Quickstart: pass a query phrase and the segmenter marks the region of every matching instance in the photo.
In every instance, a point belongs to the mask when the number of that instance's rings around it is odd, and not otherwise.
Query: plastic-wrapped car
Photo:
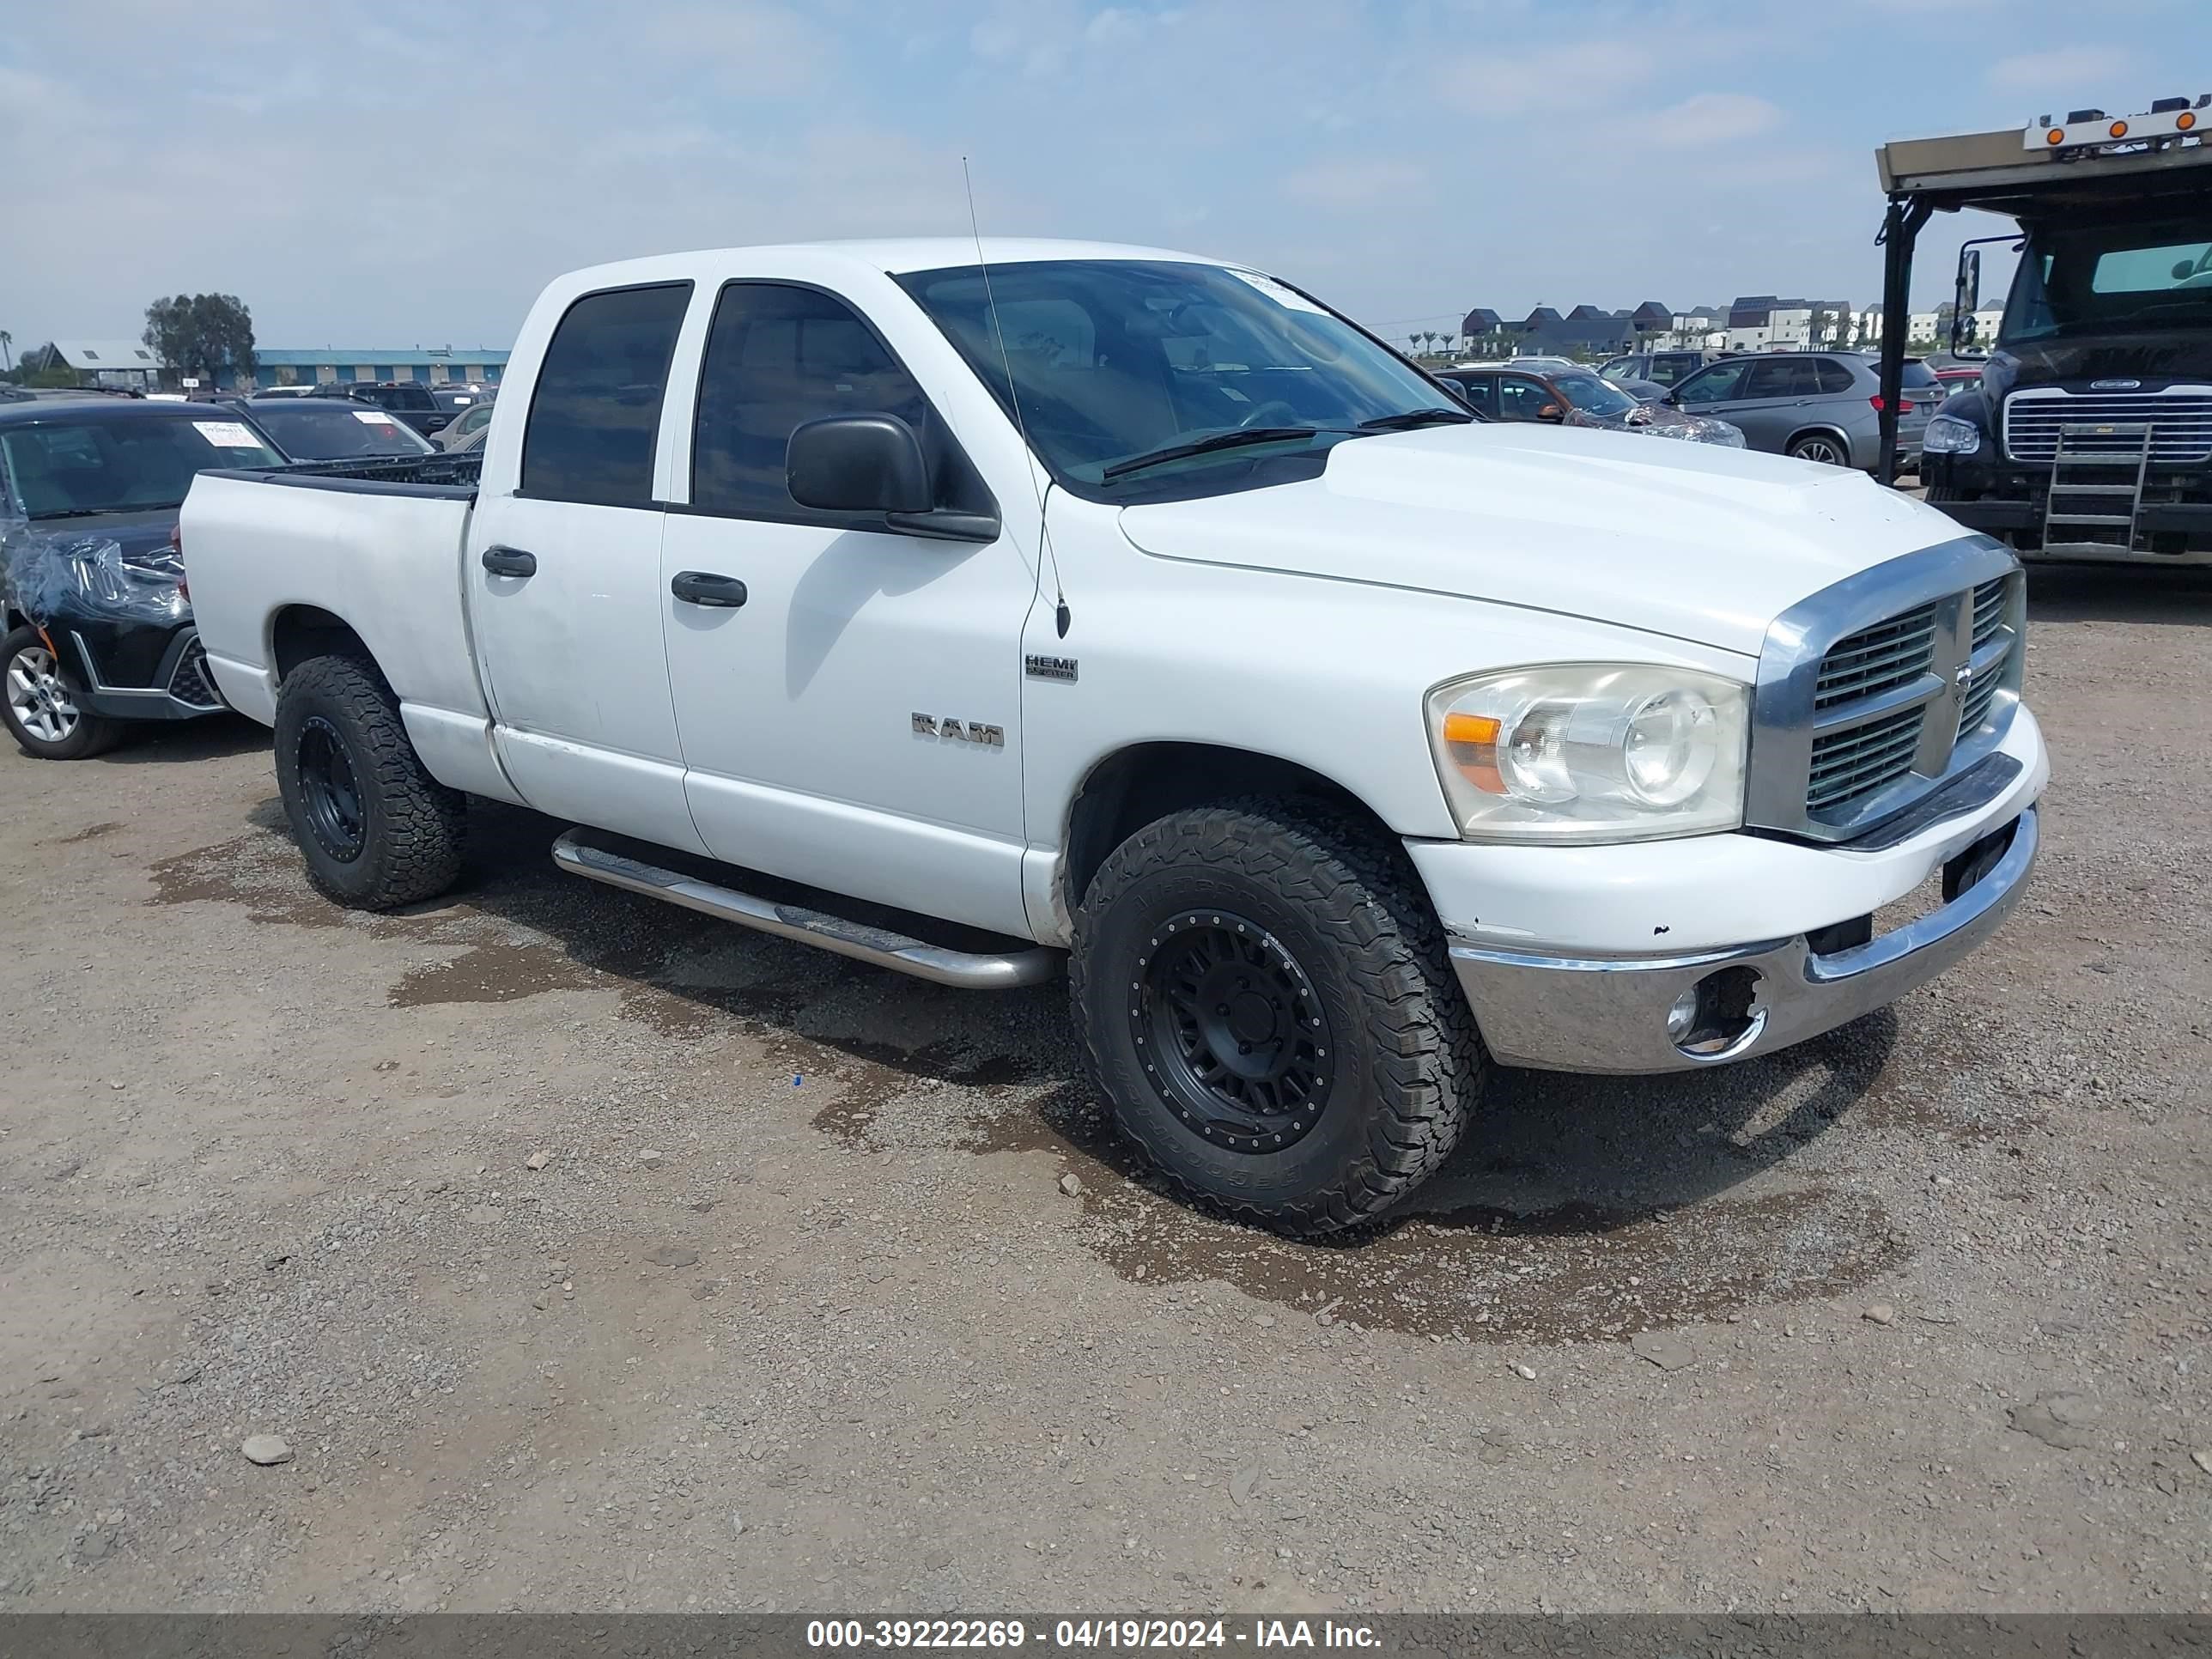
[[[1623,388],[1577,365],[1567,370],[1530,371],[1517,365],[1510,368],[1439,370],[1439,377],[1459,387],[1465,399],[1480,413],[1493,420],[1556,422],[1736,447],[1744,446],[1743,434],[1728,422],[1685,413],[1663,403],[1640,401]]]
[[[209,468],[280,465],[284,458],[256,424],[235,406],[87,398],[0,405],[0,608],[4,608],[5,637],[0,640],[0,720],[24,752],[38,758],[78,759],[109,748],[133,721],[185,720],[217,713],[223,707],[198,641],[175,534],[179,507],[195,474]]]

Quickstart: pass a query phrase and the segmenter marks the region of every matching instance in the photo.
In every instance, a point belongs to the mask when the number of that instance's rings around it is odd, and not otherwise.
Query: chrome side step
[[[940,984],[970,989],[1010,989],[1043,982],[1060,972],[1060,952],[1041,946],[996,954],[965,953],[799,906],[775,902],[652,865],[592,844],[572,829],[557,838],[552,848],[556,866],[569,872],[756,929]]]

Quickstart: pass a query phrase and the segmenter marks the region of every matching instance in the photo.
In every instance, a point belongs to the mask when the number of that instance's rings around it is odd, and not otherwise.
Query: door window
[[[521,475],[522,493],[536,498],[625,506],[649,505],[659,416],[677,336],[690,299],[691,284],[684,283],[605,291],[584,296],[570,306],[555,331],[534,388],[525,434]]]
[[[1820,389],[1817,365],[1810,359],[1790,357],[1762,359],[1753,366],[1741,395],[1750,399],[1818,396]]]
[[[1499,418],[1508,421],[1533,422],[1539,418],[1539,410],[1547,405],[1558,404],[1559,400],[1547,386],[1537,381],[1516,376],[1501,376],[1498,382]]]
[[[767,283],[733,283],[724,289],[715,308],[702,368],[693,444],[691,498],[694,507],[734,515],[802,522],[842,521],[843,516],[802,507],[787,493],[786,462],[788,441],[796,427],[819,417],[866,412],[895,414],[924,437],[925,453],[932,453],[929,405],[915,382],[860,317],[841,300],[816,290]],[[1049,335],[1052,350],[1071,349],[1058,332],[1064,318],[1025,318],[1026,337]]]
[[[1819,388],[1822,394],[1837,395],[1850,391],[1855,382],[1850,370],[1842,363],[1828,359],[1821,359],[1818,365]]]
[[[1742,395],[1741,389],[1751,365],[1751,360],[1741,359],[1716,363],[1681,382],[1674,395],[1685,404],[1714,404],[1731,400]]]
[[[1443,377],[1461,390],[1466,402],[1480,414],[1493,418],[1497,417],[1498,411],[1494,380],[1490,376],[1455,374]]]

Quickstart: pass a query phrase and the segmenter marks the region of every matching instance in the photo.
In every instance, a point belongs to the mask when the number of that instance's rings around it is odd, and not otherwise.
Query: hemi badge
[[[2131,391],[2140,389],[2140,380],[2130,379],[2109,379],[2091,381],[2090,391]]]
[[[1030,678],[1069,683],[1075,683],[1078,678],[1078,659],[1069,657],[1030,653],[1025,656],[1025,674]]]

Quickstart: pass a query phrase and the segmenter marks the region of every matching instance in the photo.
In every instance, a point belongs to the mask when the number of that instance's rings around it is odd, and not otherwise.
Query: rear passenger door
[[[516,489],[478,498],[463,571],[476,642],[495,721],[494,743],[509,778],[533,808],[686,850],[703,851],[686,802],[662,629],[660,547],[665,518],[655,491],[659,420],[673,351],[692,290],[690,283],[670,283],[592,292],[572,302],[556,326],[532,390]]]
[[[1782,453],[1790,439],[1812,416],[1808,406],[1820,396],[1817,361],[1807,356],[1778,356],[1755,360],[1746,380],[1743,397],[1726,416],[1744,430],[1749,447]]]
[[[793,430],[813,418],[886,411],[916,429],[945,488],[955,476],[983,489],[938,411],[878,331],[838,295],[800,284],[748,279],[723,287],[703,345],[686,478],[677,481],[663,547],[659,596],[692,813],[714,857],[837,892],[1016,935],[1027,930],[1022,892],[1021,637],[1036,577],[1010,538],[982,544],[894,532],[880,516],[830,514],[799,505],[787,489],[786,455]]]

